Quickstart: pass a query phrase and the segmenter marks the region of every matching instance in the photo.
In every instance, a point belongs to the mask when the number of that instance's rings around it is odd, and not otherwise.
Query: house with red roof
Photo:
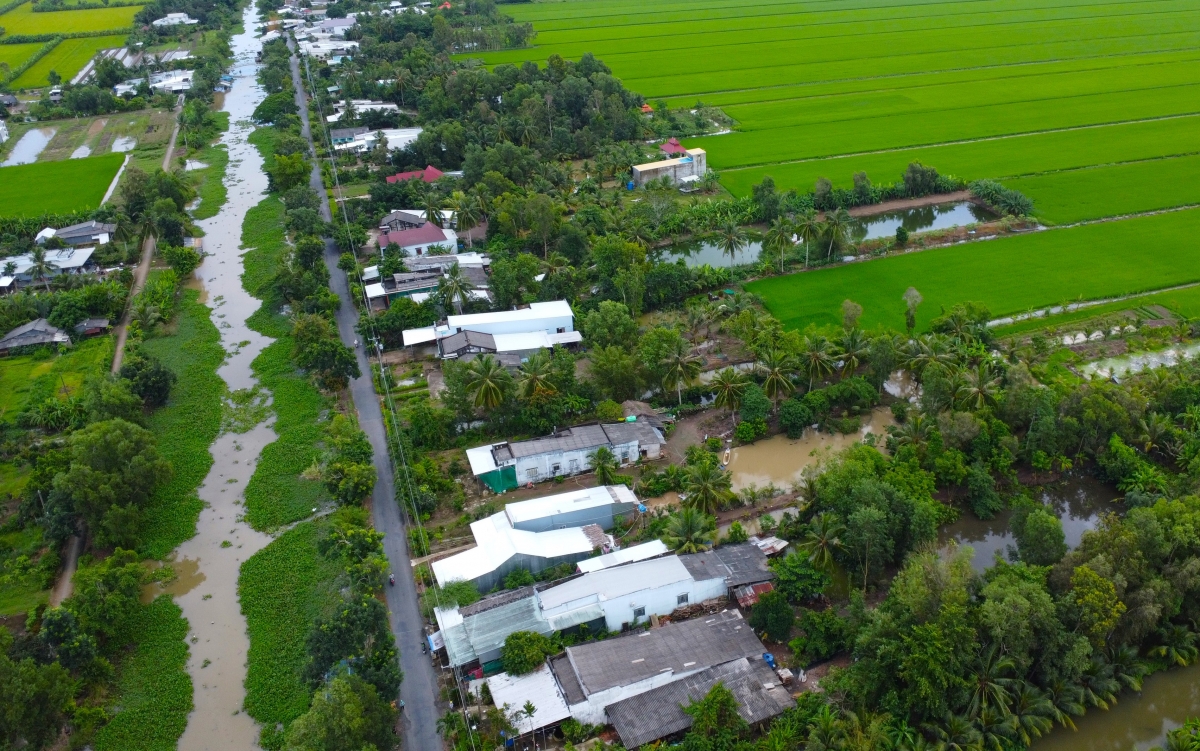
[[[457,234],[452,230],[443,228],[427,221],[420,226],[413,228],[387,232],[381,236],[379,242],[382,247],[387,247],[393,244],[399,245],[405,256],[419,256],[427,254],[431,249],[439,247],[451,252],[457,251]]]
[[[387,183],[394,183],[417,179],[421,179],[424,183],[432,183],[446,174],[432,166],[428,166],[423,170],[418,170],[399,173],[386,178]]]
[[[687,152],[686,148],[682,146],[678,139],[673,137],[666,142],[660,145],[660,150],[668,155],[679,155],[686,154]]]

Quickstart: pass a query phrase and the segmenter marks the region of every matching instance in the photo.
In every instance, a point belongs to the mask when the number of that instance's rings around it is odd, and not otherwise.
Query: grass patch
[[[247,668],[245,709],[249,714],[270,730],[277,723],[288,724],[308,708],[310,693],[299,675],[308,658],[305,641],[312,623],[336,604],[339,598],[333,583],[339,571],[337,564],[319,556],[316,545],[326,522],[320,520],[300,524],[277,539],[242,564],[238,584],[238,593],[250,637]]]
[[[49,396],[77,393],[87,376],[105,372],[111,363],[113,342],[109,336],[87,339],[60,355],[43,349],[43,353],[0,358],[0,419],[11,421],[30,403],[39,403]]]
[[[195,525],[203,504],[195,493],[213,463],[208,449],[220,431],[225,384],[215,372],[225,357],[218,330],[213,324],[207,307],[199,302],[197,290],[184,289],[178,304],[175,334],[149,339],[144,346],[178,376],[167,405],[155,411],[149,419],[149,427],[157,436],[159,449],[175,468],[172,481],[157,492],[147,507],[147,522],[141,553],[154,558],[162,558],[179,544],[195,535]]]
[[[0,17],[0,24],[8,35],[29,35],[97,32],[106,30],[119,31],[133,27],[135,16],[143,6],[135,6],[51,12],[33,12],[32,3],[24,3]],[[69,80],[69,76],[60,70],[65,80]]]
[[[284,336],[271,344],[254,360],[252,367],[261,384],[271,392],[277,419],[273,427],[279,438],[266,446],[245,491],[246,519],[255,529],[270,529],[308,517],[325,492],[320,481],[302,479],[299,475],[317,459],[323,434],[319,421],[322,410],[326,408],[326,400],[312,384],[308,376],[298,371],[291,361],[292,339]]]
[[[211,218],[217,215],[227,199],[227,191],[224,181],[228,160],[228,149],[223,145],[211,145],[195,155],[196,159],[208,165],[206,169],[199,171],[203,173],[197,191],[200,203],[192,213],[194,219],[199,220]]]
[[[841,324],[840,305],[848,297],[865,307],[861,324],[901,329],[905,323],[902,296],[908,286],[916,287],[925,299],[918,311],[918,327],[957,302],[970,301],[983,303],[997,317],[1070,301],[1112,297],[1200,280],[1200,253],[1193,241],[1200,228],[1200,210],[1188,210],[1175,213],[1038,233],[835,266],[811,272],[759,280],[745,287],[763,298],[765,306],[789,328],[802,329],[810,324]]]
[[[1032,319],[993,329],[997,336],[1003,337],[1033,332],[1052,327],[1067,327],[1071,324],[1110,314],[1146,306],[1160,305],[1186,318],[1200,317],[1200,285],[1179,290],[1167,291],[1139,297],[1125,301],[1103,304],[1045,318]]]
[[[287,246],[284,238],[283,227],[286,207],[276,195],[269,195],[248,211],[243,224],[242,237],[242,247],[250,249],[243,255],[243,272],[241,278],[244,289],[260,299],[266,299],[272,292],[272,284]]]
[[[122,35],[65,39],[48,54],[39,60],[10,84],[10,88],[25,88],[42,86],[49,84],[48,75],[52,70],[58,73],[64,81],[70,81],[100,50],[122,47],[126,36]],[[96,11],[73,11],[65,13],[39,13],[34,15],[38,16],[79,15]],[[9,17],[0,17],[0,26]],[[54,33],[50,32],[19,32],[22,33]],[[10,28],[8,33],[18,33]]]
[[[193,708],[192,683],[186,669],[189,652],[185,639],[189,630],[188,622],[170,596],[163,595],[143,607],[131,632],[138,636],[133,651],[118,663],[114,694],[110,703],[110,711],[116,711],[111,721],[98,732],[91,746],[97,751],[173,751],[186,726],[188,715]]]
[[[53,162],[39,162],[0,168],[0,216],[39,216],[46,213],[68,213],[74,211],[89,211],[98,207],[124,159],[124,154],[107,154],[83,159]]]
[[[48,600],[50,592],[42,587],[45,581],[36,581],[41,576],[20,577],[15,581],[0,584],[0,615],[5,616],[30,612]],[[26,528],[0,534],[0,564],[4,564],[21,556],[28,556],[31,560],[38,559],[38,554],[43,551],[45,544],[41,528],[36,526],[31,526]],[[14,469],[11,465],[2,465],[0,469],[0,477],[7,475]],[[43,561],[39,560],[39,568]]]

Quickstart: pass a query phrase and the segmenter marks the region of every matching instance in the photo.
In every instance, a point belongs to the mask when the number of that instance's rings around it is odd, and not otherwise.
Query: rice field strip
[[[1144,51],[1064,58],[934,70],[917,73],[909,72],[795,83],[786,83],[707,92],[703,92],[704,97],[804,87],[813,87],[867,81],[880,81],[1012,68],[1058,65],[1079,61],[1099,60],[1152,55],[1177,54],[1182,56],[1174,60],[1138,62],[1123,64],[1075,68],[1057,72],[1038,72],[964,79],[946,83],[923,83],[910,86],[885,86],[873,89],[859,89],[802,96],[775,97],[729,103],[718,101],[703,102],[706,106],[731,107],[817,99],[851,94],[858,95],[894,91],[904,91],[946,85],[968,83],[986,83],[1048,75],[1089,72],[1143,67],[1200,61],[1200,45],[1180,50]],[[680,105],[694,96],[686,94],[652,98]]]
[[[1049,226],[1040,226],[1039,231],[1052,231],[1106,223],[1173,213],[1200,208],[1200,202],[1183,205],[1123,214],[1084,220],[1068,224]]]
[[[818,156],[734,166],[723,168],[721,172],[737,172],[773,166],[817,162],[833,159],[848,158],[926,149],[937,147],[1005,140],[1039,135],[1096,129],[1148,122],[1164,121],[1196,117],[1200,116],[1199,111],[1144,118],[1048,129],[975,138],[962,139],[926,144],[917,144],[899,147]]]
[[[1163,288],[1132,293],[1126,295],[1094,300],[1085,300],[1074,303],[1058,305],[995,319],[987,321],[986,326],[990,328],[1005,326],[1029,320],[1078,311],[1083,309],[1167,293],[1191,288],[1200,287],[1200,282],[1192,282]]]
[[[696,17],[694,13],[704,11],[703,6],[689,6],[680,12],[691,11],[690,15],[697,21],[713,21],[740,20],[764,18],[775,19],[792,16],[797,17],[833,13],[846,13],[854,11],[879,11],[882,7],[872,4],[857,6],[848,6],[835,0],[830,0],[826,3],[814,2],[809,6],[826,4],[836,7],[773,13],[755,13],[748,16],[746,5],[728,5],[712,7],[706,10],[733,10],[729,15]],[[1010,4],[1002,4],[992,0],[964,0],[955,3],[935,2],[910,3],[885,7],[900,11],[924,8],[936,8],[948,6],[995,5],[999,10],[986,12],[1000,13],[1013,10]],[[629,26],[636,27],[679,24],[679,17],[660,20],[643,20],[613,23],[611,12],[597,15],[573,17],[571,21],[585,21],[604,20],[604,28],[615,29]],[[1143,5],[1161,4],[1166,0],[1116,0],[1112,2],[1090,2],[1074,3],[1070,2],[1054,5],[1031,5],[1027,10],[1036,11],[1089,7],[1100,8],[1113,5]],[[966,11],[941,14],[916,14],[888,17],[884,20],[899,20],[907,18],[945,17],[972,14]],[[577,25],[547,28],[546,33],[559,33],[590,28],[588,23],[581,23]],[[760,8],[792,5],[789,1],[780,3],[758,4]],[[545,23],[554,23],[555,19],[545,17],[532,19]],[[537,5],[534,14],[552,4],[546,3]],[[519,20],[530,20],[527,14],[518,11]],[[818,22],[806,24],[810,26],[824,25]],[[606,37],[594,37],[600,42]],[[773,28],[778,24],[772,24],[769,28]]]
[[[1081,172],[1085,172],[1091,170],[1121,166],[1166,161],[1179,158],[1200,155],[1200,150],[1180,152],[1145,158],[1095,163],[1080,166],[1045,170],[1036,172],[1016,173],[996,176],[991,178],[999,181],[1021,178],[1033,178],[1045,176]]]
[[[652,53],[667,53],[694,48],[699,40],[690,37],[703,37],[704,48],[739,47],[759,48],[807,42],[836,42],[850,37],[861,42],[856,48],[870,50],[877,41],[919,32],[926,35],[931,43],[950,44],[956,41],[934,32],[953,31],[964,38],[960,47],[948,46],[919,50],[917,54],[933,51],[987,50],[1030,45],[1030,41],[1015,41],[1027,37],[1015,30],[1010,32],[1014,43],[980,45],[975,37],[968,37],[969,33],[991,31],[1005,27],[1035,27],[1046,36],[1056,32],[1062,38],[1036,39],[1032,44],[1044,44],[1050,41],[1074,41],[1079,39],[1079,22],[1092,20],[1115,26],[1113,35],[1086,35],[1087,40],[1136,38],[1148,34],[1162,34],[1162,28],[1140,33],[1130,33],[1132,29],[1119,27],[1116,22],[1139,18],[1153,20],[1157,17],[1182,18],[1200,15],[1200,10],[1162,10],[1145,12],[1043,19],[1004,20],[975,24],[956,24],[943,27],[922,25],[911,28],[884,28],[872,31],[850,28],[843,32],[832,34],[804,34],[813,27],[773,26],[777,36],[716,41],[713,36],[724,34],[742,34],[744,30],[677,32],[661,38],[674,40],[675,44],[653,47]],[[607,40],[609,44],[590,39],[552,43],[540,43],[531,48],[487,53],[483,57],[490,60],[505,60],[517,52],[526,54],[531,50],[571,47],[577,47],[579,52],[589,51],[607,61],[625,56],[645,57],[648,51],[638,43],[655,37],[627,36]],[[874,59],[891,57],[890,55],[868,54],[847,59]],[[862,22],[847,22],[841,25],[862,27]],[[620,44],[627,45],[629,49],[617,49]],[[731,70],[723,65],[718,70]]]

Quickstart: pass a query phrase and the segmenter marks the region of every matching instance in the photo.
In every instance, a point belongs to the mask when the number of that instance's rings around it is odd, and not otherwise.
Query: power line
[[[427,550],[429,537],[423,525],[416,503],[416,497],[403,444],[401,430],[396,418],[396,407],[382,355],[383,351],[373,318],[370,314],[370,303],[361,275],[358,282],[370,329],[380,371],[380,381],[384,390],[385,401],[387,405],[398,457],[393,455],[393,441],[384,432],[394,481],[398,478],[397,466],[402,470],[411,513],[401,505],[402,515],[415,522],[421,538]],[[341,193],[340,180],[333,146],[328,126],[312,75],[307,56],[303,56],[306,77],[321,119],[321,130],[324,137],[323,144],[328,147],[330,165],[337,194]],[[467,712],[468,703],[462,689],[462,677],[459,667],[452,666],[456,691],[459,697],[466,730],[472,750],[476,749],[470,717]],[[350,226],[344,204],[341,211],[348,238],[350,236]],[[434,584],[433,593],[437,608],[441,609],[440,589]],[[314,148],[313,159],[319,159]]]

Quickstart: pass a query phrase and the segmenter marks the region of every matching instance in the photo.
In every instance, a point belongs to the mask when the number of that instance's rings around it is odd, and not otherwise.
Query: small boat
[[[727,448],[724,453],[723,458],[723,462],[722,460],[723,465],[728,466],[729,462],[730,462],[731,450]]]

